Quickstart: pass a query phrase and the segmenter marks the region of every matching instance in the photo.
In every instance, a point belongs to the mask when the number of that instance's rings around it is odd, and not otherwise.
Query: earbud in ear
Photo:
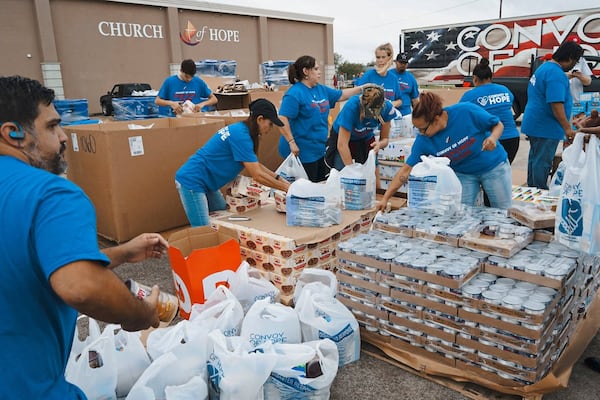
[[[12,131],[9,133],[9,137],[13,139],[21,140],[25,138],[25,133],[19,123],[15,122],[13,123],[17,126],[17,130]]]

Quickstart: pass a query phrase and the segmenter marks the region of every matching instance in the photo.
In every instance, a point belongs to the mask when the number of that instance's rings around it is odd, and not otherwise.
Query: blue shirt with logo
[[[502,162],[507,160],[507,154],[503,146],[498,146],[492,151],[482,151],[483,140],[489,136],[493,127],[498,124],[499,118],[487,112],[474,104],[464,102],[443,108],[448,114],[448,121],[446,127],[430,137],[418,134],[412,147],[410,156],[406,161],[408,165],[413,166],[420,162],[420,155],[432,155],[438,157],[446,157],[450,159],[450,167],[456,172],[467,174],[478,174],[487,172],[494,168]]]
[[[364,118],[360,121],[360,95],[355,95],[348,100],[338,115],[333,125],[333,130],[339,134],[340,125],[351,133],[350,141],[362,139],[369,139],[374,136],[374,130],[380,128],[380,123],[377,119],[371,118]],[[395,113],[394,108],[391,102],[386,100],[384,103],[381,114],[383,121],[387,122],[395,118]]]
[[[559,65],[553,62],[549,61],[544,63],[538,68],[530,79],[528,87],[528,101],[524,111],[521,127],[521,131],[526,135],[534,137],[557,140],[563,140],[565,136],[565,131],[553,114],[550,103],[562,103],[568,119],[571,115],[572,103],[569,81],[565,73]]]
[[[186,100],[190,100],[192,103],[197,104],[208,99],[212,93],[212,92],[208,86],[203,80],[196,76],[194,76],[190,82],[186,82],[180,79],[178,75],[173,75],[164,80],[157,96],[165,100],[176,101],[183,104]],[[175,114],[171,107],[165,106],[159,106],[159,115],[175,117]],[[203,109],[202,111],[207,111]]]
[[[405,71],[401,73],[395,69],[391,69],[388,73],[396,77],[398,83],[400,94],[400,98],[402,102],[401,106],[397,108],[402,115],[406,115],[411,114],[412,110],[412,100],[419,97],[419,90],[417,81],[413,75],[413,74],[408,71]]]
[[[299,158],[302,163],[309,163],[314,162],[324,157],[328,131],[328,118],[330,110],[341,97],[343,91],[319,84],[311,88],[301,82],[297,82],[289,88],[282,99],[279,114],[288,118],[290,128],[296,144],[300,148]],[[281,157],[286,158],[290,153],[289,145],[282,135],[278,148]]]
[[[504,140],[519,137],[519,132],[513,117],[512,110],[512,104],[514,100],[514,96],[509,89],[502,85],[494,83],[488,83],[476,87],[466,92],[462,97],[460,101],[473,103],[482,107],[491,114],[498,116],[504,127],[503,133],[499,140]]]
[[[238,122],[221,129],[214,135],[193,155],[177,170],[175,178],[186,189],[204,193],[215,191],[234,179],[244,168],[243,162],[257,162],[258,158],[254,152],[254,145],[247,125],[243,122]]]
[[[357,85],[362,85],[368,83],[372,83],[384,87],[385,97],[387,100],[394,101],[401,98],[401,94],[397,78],[392,74],[388,71],[385,76],[379,75],[375,69],[370,69],[365,72],[362,77],[357,79]]]

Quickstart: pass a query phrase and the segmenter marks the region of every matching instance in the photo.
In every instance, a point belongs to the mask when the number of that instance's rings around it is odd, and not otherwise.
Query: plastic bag
[[[365,164],[356,163],[346,166],[340,171],[340,183],[342,190],[342,205],[344,209],[355,210],[363,210],[373,208],[375,204],[376,188],[376,178],[375,174],[376,168],[376,155],[374,151],[370,150]]]
[[[129,400],[161,400],[166,399],[165,389],[170,386],[179,386],[187,384],[193,377],[199,377],[205,382],[207,378],[207,373],[206,366],[207,358],[206,343],[193,342],[177,347],[153,361],[140,377],[132,388],[126,399]]]
[[[328,338],[335,342],[339,352],[339,367],[360,359],[360,333],[357,320],[349,309],[329,293],[317,293],[307,289],[316,283],[312,283],[304,287],[295,307],[298,313],[301,324],[303,342]]]
[[[134,384],[151,363],[151,361],[140,338],[140,332],[129,332],[122,329],[120,325],[109,324],[105,328],[103,334],[107,336],[112,335],[114,341],[115,359],[117,370],[117,376],[116,393],[117,397],[122,397],[127,395]]]
[[[116,400],[117,372],[116,357],[114,337],[112,334],[103,334],[85,347],[81,354],[65,377],[67,381],[79,387],[85,394],[89,400]]]
[[[288,182],[292,183],[298,179],[302,178],[303,179],[309,180],[308,176],[303,166],[297,156],[292,153],[291,152],[288,156],[277,169],[275,173],[280,176]]]
[[[197,376],[192,378],[185,384],[177,386],[166,386],[165,389],[166,400],[208,400],[208,388],[206,380],[199,376]]]
[[[257,347],[267,340],[273,343],[301,343],[301,330],[297,312],[294,308],[286,306],[280,303],[270,303],[268,299],[263,299],[255,302],[246,315],[242,323],[241,332],[241,337],[249,342],[251,347]]]
[[[244,317],[243,309],[241,305],[234,295],[225,286],[218,286],[216,290],[210,295],[204,304],[193,304],[190,319],[191,325],[202,327],[210,331],[214,329],[218,329],[226,336],[235,336],[239,335],[241,324]]]
[[[584,140],[585,134],[577,133],[573,143],[566,150],[563,159],[566,164],[566,166],[559,199],[556,212],[555,229],[555,239],[559,242],[573,249],[579,250],[583,233],[583,209],[582,207],[584,192],[582,185],[581,177],[586,161],[586,154],[584,150]]]
[[[333,225],[340,224],[342,220],[342,211],[340,206],[341,198],[339,173],[336,169],[332,169],[326,183],[314,183],[304,179],[300,179],[291,184],[288,190],[286,198],[286,222],[288,226],[298,226],[327,227]]]
[[[421,162],[416,164],[413,168],[408,179],[408,207],[420,209],[427,209],[439,214],[453,214],[461,209],[462,187],[460,181],[454,172],[449,166],[450,160],[446,157],[421,156]]]
[[[294,295],[293,293],[294,304],[296,304],[304,287],[316,282],[321,283],[326,287],[319,289],[330,293],[334,298],[337,294],[337,279],[334,273],[330,271],[314,268],[306,268],[308,269],[303,269],[298,279],[294,288]]]
[[[75,327],[75,331],[70,354],[66,365],[65,376],[69,376],[72,372],[72,370],[75,365],[75,361],[81,356],[83,349],[93,341],[100,337],[101,331],[98,322],[94,319],[86,315],[79,315],[77,319],[77,323]],[[80,329],[80,325],[84,319],[87,319],[88,326],[87,335],[82,339],[80,339],[81,334]]]
[[[583,188],[582,207],[583,232],[581,241],[580,250],[590,255],[600,255],[600,146],[600,140],[595,135],[591,135],[586,152],[586,160],[584,169],[581,175],[581,184]]]
[[[300,399],[325,400],[329,399],[331,385],[338,371],[338,352],[335,343],[329,339],[325,339],[299,344],[276,344],[274,348],[279,357],[271,375],[264,386],[264,400],[289,400]]]
[[[253,351],[248,342],[239,337],[225,337],[219,330],[214,330],[209,335],[209,341],[212,345],[213,350],[208,358],[207,365],[209,380],[209,395],[211,399],[230,400],[261,400],[263,396],[262,390],[265,383],[277,361],[277,356],[273,349],[271,343],[264,343],[260,351]]]
[[[263,278],[259,270],[251,267],[246,261],[243,261],[237,271],[230,284],[229,290],[238,300],[242,306],[244,313],[248,311],[255,301],[262,299],[267,298],[273,303],[279,301],[280,291],[268,280]]]

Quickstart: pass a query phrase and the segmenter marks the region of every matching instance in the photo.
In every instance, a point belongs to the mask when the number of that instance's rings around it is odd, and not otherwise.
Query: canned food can
[[[169,323],[174,319],[177,314],[179,306],[179,301],[177,296],[161,291],[159,295],[157,307],[160,321]],[[139,283],[129,278],[125,283],[126,285],[136,298],[142,300],[151,295],[152,289],[153,288]]]

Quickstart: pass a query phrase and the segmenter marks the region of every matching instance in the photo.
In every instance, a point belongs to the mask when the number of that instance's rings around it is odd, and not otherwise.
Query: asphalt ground
[[[392,364],[389,359],[375,347],[363,342],[360,360],[340,368],[331,388],[331,399],[336,400],[364,399],[393,400],[401,399],[420,400],[498,399],[496,400],[517,399],[521,397],[501,394],[472,385],[470,392],[475,394],[466,396],[448,387],[421,377]],[[600,374],[591,370],[584,365],[583,360],[590,356],[600,356],[600,337],[598,333],[573,368],[568,388],[542,396],[544,400],[600,400]],[[126,264],[119,267],[114,271],[124,280],[129,278],[148,285],[158,284],[163,291],[174,293],[174,288],[170,266],[167,257],[160,260],[150,260],[136,264]],[[519,151],[513,165],[514,183],[521,185],[526,174],[528,143],[522,136]],[[101,246],[108,246],[112,244],[101,239]]]

